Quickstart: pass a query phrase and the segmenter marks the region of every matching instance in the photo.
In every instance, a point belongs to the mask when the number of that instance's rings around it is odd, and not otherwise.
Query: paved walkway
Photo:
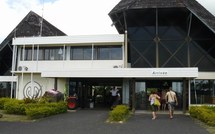
[[[201,127],[197,124],[188,116],[180,114],[176,114],[173,119],[169,119],[167,114],[159,114],[157,120],[151,120],[151,114],[138,112],[129,119],[126,123],[121,124],[111,123],[105,123],[108,116],[108,111],[102,110],[79,110],[76,112],[70,112],[46,118],[39,121],[33,122],[0,122],[0,134],[209,134],[205,129]]]

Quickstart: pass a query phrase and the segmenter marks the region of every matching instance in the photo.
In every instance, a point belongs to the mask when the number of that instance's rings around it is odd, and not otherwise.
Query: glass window
[[[213,100],[214,96],[215,88],[215,80],[194,80],[192,81],[191,82],[191,104],[210,104],[215,103]]]
[[[71,47],[71,51],[69,52],[71,52],[70,59],[73,60],[91,60],[92,58],[91,59],[92,55],[92,48],[90,47]]]
[[[96,46],[94,49],[94,60],[122,60],[122,47],[120,46]]]
[[[64,56],[64,51],[63,47],[53,47],[51,48],[39,48],[39,61],[40,59],[43,60],[63,60]]]
[[[26,57],[23,59],[28,60],[32,60],[32,49],[30,48],[31,49],[27,48],[25,51],[24,49],[25,53],[24,57]]]
[[[49,53],[50,53],[49,49],[45,49],[44,51],[46,52],[44,54],[46,55],[44,56],[46,61],[47,60],[50,58],[53,59],[51,58]]]
[[[122,51],[120,50],[123,50],[119,47],[115,47],[111,48],[111,59],[117,60],[121,60],[122,58]]]
[[[0,98],[3,97],[10,97],[14,98],[16,86],[16,83],[12,84],[11,82],[0,82]],[[12,91],[12,93],[10,92]],[[12,90],[11,89],[12,87]]]
[[[75,60],[79,60],[83,59],[83,49],[81,48],[73,48],[72,51],[72,59]]]
[[[148,102],[148,98],[146,94],[146,83],[144,82],[135,82],[135,87],[136,101],[136,109],[145,109],[143,110],[147,109],[147,105],[146,105]]]
[[[44,53],[43,49],[39,49],[38,61],[39,60],[44,60],[44,59],[45,51]]]
[[[106,60],[110,59],[110,48],[99,48],[99,54],[98,52],[99,56],[98,56],[100,60]]]
[[[84,51],[83,55],[84,53],[84,59],[87,60],[91,60],[92,58],[92,49],[90,48],[85,48]]]
[[[63,48],[59,47],[61,48],[54,48],[50,49],[50,60],[63,60]]]
[[[42,47],[44,48],[39,48],[38,59],[39,60],[63,60],[63,56],[64,54],[63,49],[64,51],[63,47]],[[23,49],[22,47],[22,51],[21,60],[23,60],[23,56],[24,58],[24,60],[32,60],[32,53],[33,53],[33,60],[37,60],[37,50],[35,47],[33,50],[35,51],[33,52],[32,52],[32,48],[27,48]],[[23,55],[24,52],[24,56]]]
[[[154,42],[152,41],[146,41],[134,40],[130,40],[129,44],[130,46],[131,65],[131,67],[135,68],[144,67],[155,67],[156,65],[156,46]]]
[[[32,60],[32,48],[28,48],[30,47],[26,48],[22,47],[21,50],[21,60]]]

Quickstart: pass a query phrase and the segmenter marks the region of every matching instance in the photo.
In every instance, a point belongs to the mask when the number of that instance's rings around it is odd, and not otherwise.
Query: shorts
[[[151,104],[151,110],[154,112],[158,111],[158,106],[157,106],[153,104],[152,106]]]
[[[175,109],[175,102],[168,102],[168,109],[172,111],[173,110]]]

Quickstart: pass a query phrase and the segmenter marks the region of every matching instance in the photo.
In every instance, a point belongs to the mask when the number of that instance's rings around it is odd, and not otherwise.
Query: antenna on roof
[[[42,32],[43,24],[43,18],[44,6],[44,0],[43,1],[42,5],[43,3],[42,10],[42,17],[40,23],[40,35],[38,36],[42,36]]]

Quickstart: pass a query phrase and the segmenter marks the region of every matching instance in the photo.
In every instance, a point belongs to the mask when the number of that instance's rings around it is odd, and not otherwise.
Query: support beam
[[[58,89],[58,78],[54,78],[54,89]]]
[[[187,105],[188,95],[188,81],[185,79],[183,79],[183,102],[182,109],[183,113],[186,113],[187,109]]]
[[[133,114],[135,111],[136,100],[135,97],[136,99],[135,88],[135,79],[134,78],[130,80],[130,84],[131,94],[132,95],[131,98],[131,108]]]
[[[128,61],[127,56],[128,58],[128,37],[127,28],[126,15],[125,11],[123,12],[124,24],[124,30],[125,28],[124,35],[125,35],[124,40],[124,44],[125,42],[124,47],[124,68],[125,68],[129,67],[127,65]]]
[[[127,36],[127,32],[126,30],[124,35],[125,35],[124,41],[125,39],[124,44],[124,68],[127,68],[128,67],[127,62],[128,64],[128,41]]]
[[[188,62],[187,60],[188,64],[187,66],[190,67],[191,66],[190,63],[190,44],[191,40],[190,35],[191,28],[192,24],[191,26],[192,22],[192,13],[190,13],[189,18],[189,25],[187,34],[187,38],[184,40],[186,40],[188,49],[187,50],[187,54]]]
[[[156,36],[154,40],[155,40],[156,46],[156,66],[158,69],[159,65],[159,43],[160,41],[158,35],[158,10],[156,7]]]

